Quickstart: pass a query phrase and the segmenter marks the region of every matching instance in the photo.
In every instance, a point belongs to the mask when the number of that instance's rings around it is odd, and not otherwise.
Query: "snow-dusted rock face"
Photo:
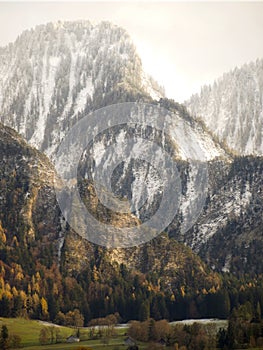
[[[230,271],[240,275],[245,271],[252,274],[256,272],[262,271],[263,266],[262,261],[262,256],[263,238],[262,234],[263,220],[263,180],[262,176],[263,168],[263,164],[262,157],[248,157],[236,157],[232,163],[211,163],[210,177],[210,181],[208,193],[204,209],[195,224],[189,232],[181,239],[203,258],[209,265],[223,271]]]
[[[94,25],[86,21],[61,22],[38,26],[34,29],[23,32],[14,43],[0,49],[0,120],[5,124],[14,128],[21,134],[33,145],[51,155],[62,138],[66,130],[85,114],[104,105],[129,100],[135,100],[137,95],[152,98],[159,98],[163,96],[163,91],[154,81],[143,72],[141,61],[129,36],[125,30],[107,22]]]
[[[167,209],[163,215],[169,216],[174,205],[178,200],[178,209],[171,213],[173,215],[166,227],[171,224],[171,232],[176,228],[182,236],[193,224],[202,210],[205,203],[206,189],[209,177],[207,165],[210,160],[230,162],[231,158],[212,138],[202,127],[199,123],[193,120],[179,104],[164,100],[155,105],[148,105],[144,108],[139,104],[132,104],[129,117],[131,124],[107,129],[107,134],[98,134],[94,127],[89,133],[94,133],[92,138],[94,141],[91,147],[85,151],[79,165],[78,174],[84,179],[95,183],[96,168],[111,178],[111,188],[115,196],[129,199],[132,203],[131,211],[142,223],[152,218],[161,205],[162,201],[167,202]],[[168,153],[174,160],[177,172],[171,169],[173,179],[178,177],[176,183],[167,194],[165,190],[169,181],[161,166],[156,165],[162,164],[163,150]],[[65,152],[59,163],[58,169],[67,172],[72,170],[66,167],[73,163],[74,159],[69,162],[69,153]],[[168,134],[161,129],[155,129],[150,126],[157,119],[160,123],[162,112],[166,112],[165,118]],[[140,115],[140,119],[145,121],[145,125],[137,125],[133,118]],[[134,143],[132,147],[124,142],[130,139],[132,134]],[[149,143],[159,146],[154,151],[148,148]],[[111,174],[112,164],[118,164]],[[114,153],[106,151],[114,147]],[[143,155],[147,155],[147,161],[143,161]],[[164,104],[169,110],[163,109]],[[99,114],[94,120],[99,120]],[[106,209],[100,208],[100,212]],[[148,141],[144,144],[142,140]],[[74,153],[70,156],[74,157]]]
[[[239,155],[263,155],[263,61],[262,59],[243,66],[225,74],[211,86],[204,86],[199,94],[194,95],[185,103],[191,115],[195,116],[202,119],[210,130],[218,136],[221,141],[225,141],[225,143]]]

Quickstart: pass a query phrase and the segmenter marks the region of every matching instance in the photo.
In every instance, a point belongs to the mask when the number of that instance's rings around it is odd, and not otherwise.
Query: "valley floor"
[[[69,336],[76,333],[76,328],[65,327],[46,322],[35,320],[28,320],[21,318],[0,318],[0,328],[4,325],[6,325],[8,329],[9,335],[18,335],[21,339],[21,343],[20,347],[13,347],[10,349],[37,350],[101,350],[105,349],[112,350],[127,350],[128,346],[123,342],[127,337],[126,333],[129,326],[128,324],[119,325],[115,328],[116,332],[114,336],[97,339],[89,339],[90,327],[80,328],[80,342],[76,343],[67,343],[66,340]],[[59,330],[60,339],[60,343],[52,344],[40,345],[39,337],[42,327],[52,327],[56,330]],[[191,325],[196,322],[202,324],[213,324],[217,329],[222,328],[227,328],[227,320],[205,319],[201,320],[188,320],[173,322],[170,324],[175,325]],[[139,350],[147,350],[151,349],[150,343],[142,342],[138,342]],[[155,344],[152,346],[157,349],[164,348],[159,345]],[[177,348],[173,346],[169,347],[168,346],[164,349],[170,350]],[[254,348],[254,350],[259,350],[263,348]]]

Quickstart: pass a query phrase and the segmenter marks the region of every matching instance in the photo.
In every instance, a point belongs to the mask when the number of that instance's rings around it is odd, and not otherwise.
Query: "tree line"
[[[146,275],[133,273],[122,266],[119,274],[115,275],[113,280],[105,281],[100,280],[99,274],[95,265],[76,277],[62,276],[57,265],[52,265],[50,269],[39,265],[39,270],[31,276],[27,276],[20,265],[12,263],[11,268],[0,262],[0,317],[24,317],[55,322],[62,325],[82,326],[88,324],[92,319],[105,317],[111,314],[118,313],[122,322],[133,320],[145,321],[150,318],[157,320],[166,319],[170,321],[191,318],[214,318],[227,319],[234,308],[249,302],[254,313],[258,305],[263,309],[263,282],[262,275],[253,280],[248,279],[238,280],[229,275],[224,276],[221,287],[213,287],[208,290],[204,289],[197,293],[189,293],[183,287],[175,291],[156,290]]]

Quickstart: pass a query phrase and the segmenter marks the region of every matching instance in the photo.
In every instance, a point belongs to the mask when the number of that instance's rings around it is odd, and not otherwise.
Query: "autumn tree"
[[[39,341],[41,345],[49,344],[50,342],[50,336],[49,331],[47,327],[43,327],[40,331],[39,337]]]
[[[74,309],[73,311],[69,311],[65,316],[66,320],[66,324],[69,325],[76,327],[83,327],[84,323],[84,318],[83,316],[78,309]]]
[[[44,320],[48,319],[49,314],[48,313],[48,304],[45,298],[43,296],[40,301],[41,309],[41,316],[43,320],[44,318]]]

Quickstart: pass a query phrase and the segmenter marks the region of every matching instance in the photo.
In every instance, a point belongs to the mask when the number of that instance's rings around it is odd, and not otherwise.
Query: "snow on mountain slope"
[[[261,247],[262,225],[262,159],[232,159],[200,122],[192,119],[185,107],[163,97],[162,89],[143,71],[140,59],[127,33],[122,29],[106,22],[96,25],[86,22],[65,22],[38,27],[34,30],[24,32],[14,43],[0,49],[0,117],[3,122],[19,131],[32,144],[52,156],[60,142],[71,127],[88,113],[95,111],[102,107],[123,102],[135,102],[134,107],[146,103],[152,103],[141,118],[146,121],[153,117],[151,108],[159,106],[171,112],[170,134],[164,137],[162,132],[136,125],[113,129],[98,137],[96,126],[93,130],[92,158],[83,154],[83,159],[79,163],[79,173],[87,181],[87,164],[110,163],[110,159],[103,158],[108,146],[128,138],[131,134],[141,138],[146,133],[148,138],[169,151],[176,161],[181,182],[181,188],[179,208],[167,230],[170,235],[186,243],[198,252],[208,263],[226,271],[240,268],[235,259],[242,255],[247,261],[257,247]],[[211,88],[204,88],[201,97],[194,96],[187,106],[197,116],[203,115],[198,109],[206,105],[204,116],[206,124],[233,148],[243,154],[262,151],[262,60],[226,75]],[[125,198],[133,197],[136,220],[147,221],[155,212],[160,201],[163,182],[157,170],[146,162],[137,162],[127,156],[117,169],[111,180],[115,195]],[[209,166],[207,193],[202,180],[202,164]],[[63,235],[58,234],[58,257],[60,257],[64,241]],[[107,212],[97,204],[94,209],[107,220]],[[140,203],[146,192],[148,201],[140,208]],[[66,156],[65,164],[71,163],[73,153]],[[122,148],[114,156],[126,156]],[[252,263],[246,266],[247,272],[252,267]],[[152,157],[153,163],[157,156],[154,152]],[[171,203],[178,193],[172,194]],[[83,247],[83,257],[87,253]],[[59,218],[58,225],[63,228]],[[259,271],[263,269],[262,262]]]
[[[152,103],[155,98],[154,104],[171,112],[170,139],[162,139],[163,135],[137,127],[131,132],[139,137],[145,132],[151,140],[155,140],[160,145],[169,149],[178,162],[182,183],[182,193],[179,212],[172,225],[178,225],[180,232],[184,232],[192,224],[193,212],[199,214],[198,198],[203,198],[205,190],[202,186],[201,171],[198,164],[190,164],[189,160],[205,163],[214,160],[222,159],[228,162],[230,158],[222,148],[204,128],[199,122],[193,120],[184,107],[164,98],[161,89],[143,70],[140,59],[128,35],[123,29],[104,22],[95,26],[88,22],[67,22],[40,26],[33,30],[24,32],[14,43],[0,50],[0,75],[1,79],[0,102],[0,117],[3,122],[19,131],[29,142],[50,156],[52,156],[68,130],[80,119],[88,113],[105,106],[123,102],[139,102]],[[154,213],[158,205],[163,184],[159,175],[145,163],[135,162],[127,157],[124,167],[116,172],[115,185],[116,195],[133,196],[135,205],[135,212],[138,218],[143,220]],[[95,163],[99,164],[108,146],[116,141],[128,138],[131,133],[127,126],[119,130],[109,130],[101,139],[97,138],[93,145],[93,156]],[[142,119],[146,121],[152,117],[153,106],[145,109]],[[139,211],[141,200],[147,192],[148,201],[143,209]],[[75,152],[66,155],[65,165],[74,163],[70,157],[74,158]],[[92,131],[94,139],[96,139],[96,126]],[[82,163],[84,178],[86,169]]]
[[[61,22],[38,26],[34,29],[23,32],[14,43],[0,49],[0,118],[3,123],[14,128],[27,139],[30,143],[50,156],[53,154],[69,128],[73,126],[78,120],[88,113],[104,106],[116,103],[142,100],[148,102],[162,98],[164,93],[155,81],[144,72],[141,61],[129,36],[125,30],[107,22],[94,25],[86,21]],[[201,160],[209,160],[223,155],[225,153],[198,124],[188,122],[178,112],[171,129],[171,133],[178,150],[177,155],[184,159],[191,157]]]
[[[191,115],[195,116],[202,119],[211,131],[217,135],[221,141],[225,141],[228,147],[234,150],[237,154],[244,155],[254,154],[255,155],[263,155],[263,59],[243,65],[241,68],[236,68],[232,71],[225,74],[211,86],[204,86],[199,94],[194,95],[185,103]]]
[[[192,228],[182,237],[177,237],[186,243],[206,261],[212,267],[225,271],[231,271],[240,274],[245,271],[249,273],[262,271],[263,264],[261,255],[263,243],[262,237],[263,183],[262,175],[263,167],[263,162],[262,157],[257,157],[247,156],[245,157],[236,157],[233,162],[228,163],[224,162],[211,162],[209,174],[210,174],[208,191],[205,205],[201,214]]]
[[[172,226],[177,224],[177,229],[183,234],[190,228],[200,213],[205,202],[207,179],[209,175],[206,171],[206,162],[212,160],[219,160],[229,161],[229,156],[211,137],[198,122],[192,120],[190,116],[183,112],[176,103],[169,102],[170,114],[167,110],[166,126],[171,134],[167,134],[162,130],[147,128],[142,125],[137,125],[135,121],[138,114],[142,113],[139,119],[147,121],[150,125],[153,120],[161,120],[162,105],[168,101],[160,101],[158,105],[146,105],[143,109],[141,104],[130,104],[129,117],[130,125],[121,125],[117,128],[109,128],[106,134],[100,135],[93,127],[87,131],[93,133],[93,144],[87,150],[79,163],[78,175],[83,179],[96,182],[94,175],[97,169],[111,179],[111,189],[116,197],[132,200],[131,210],[143,223],[152,217],[160,206],[164,195],[170,211],[178,200],[179,209],[171,213],[171,220],[167,226],[173,221]],[[172,187],[168,199],[165,190],[169,180],[157,164],[162,164],[163,153],[159,149],[166,150],[175,161],[179,176],[173,171],[173,178],[177,178],[177,183]],[[72,179],[68,175],[72,172],[75,177],[74,169],[70,168],[74,161],[75,154],[82,154],[78,152],[65,152],[56,164],[58,169],[66,175],[67,179]],[[161,148],[150,152],[148,143],[143,144],[141,140],[145,138],[149,141]],[[83,149],[77,145],[80,137],[73,138],[69,149]],[[135,142],[130,149],[130,144],[124,143],[132,135]],[[113,154],[106,151],[116,144],[118,145]],[[115,171],[111,174],[112,164],[117,164]],[[142,155],[147,155],[147,161],[142,161]],[[98,121],[99,113],[94,120]],[[135,159],[134,154],[138,155]]]
[[[34,29],[23,32],[14,43],[0,49],[0,118],[3,123],[14,128],[26,138],[33,145],[49,154],[53,153],[57,145],[62,138],[66,129],[76,122],[83,114],[107,104],[111,104],[117,99],[126,98],[121,94],[124,90],[132,95],[151,96],[158,99],[163,96],[163,91],[154,81],[143,72],[141,61],[129,36],[125,30],[107,22],[94,25],[86,21],[77,22],[61,22],[38,26]]]

